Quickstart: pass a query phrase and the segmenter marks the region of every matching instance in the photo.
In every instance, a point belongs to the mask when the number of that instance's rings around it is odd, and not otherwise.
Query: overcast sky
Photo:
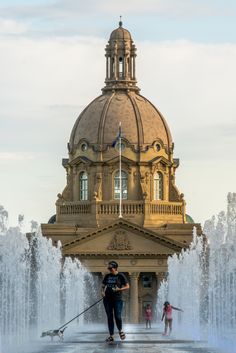
[[[10,224],[16,224],[18,214],[25,214],[27,224],[32,218],[44,223],[55,213],[56,194],[62,191],[66,182],[65,173],[60,160],[67,155],[67,144],[73,124],[83,108],[100,93],[104,84],[105,72],[104,49],[111,31],[118,26],[119,14],[123,15],[124,27],[130,30],[138,50],[137,65],[137,77],[141,93],[152,101],[165,117],[170,127],[175,145],[175,158],[181,158],[176,181],[187,202],[187,212],[199,223],[226,208],[226,198],[228,191],[236,191],[236,15],[236,2],[232,0],[121,0],[53,0],[1,0],[0,5],[0,175],[0,203],[10,212]]]

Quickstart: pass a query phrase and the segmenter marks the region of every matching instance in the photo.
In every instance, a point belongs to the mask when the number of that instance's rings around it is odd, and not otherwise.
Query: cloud
[[[99,14],[100,16],[107,15],[111,15],[118,19],[120,14],[123,14],[124,16],[149,14],[150,15],[164,15],[170,17],[190,17],[206,16],[233,15],[235,12],[235,7],[232,3],[227,5],[227,9],[223,4],[200,0],[199,1],[193,0],[139,0],[120,0],[117,2],[106,0],[97,1],[97,0],[78,1],[70,0],[57,0],[57,1],[39,4],[20,5],[2,6],[0,14],[1,13],[5,15],[10,13],[21,18],[35,18],[39,17],[48,18],[69,18],[67,17],[78,18],[87,15]]]
[[[226,40],[235,41],[235,23],[234,18],[236,14],[236,5],[232,0],[225,6],[224,2],[207,0],[121,0],[117,2],[109,0],[95,0],[77,1],[71,0],[24,1],[12,2],[9,6],[6,0],[0,7],[0,18],[5,19],[10,19],[24,25],[26,29],[27,36],[36,38],[58,36],[94,35],[102,37],[106,34],[107,28],[112,28],[118,25],[119,15],[123,15],[124,26],[137,31],[137,35],[142,39],[146,37],[153,39],[170,39],[187,38],[192,40],[211,41],[220,41],[222,42]]]
[[[11,19],[1,19],[0,17],[0,35],[13,34],[22,34],[26,32],[27,28],[28,27],[24,24]]]
[[[32,154],[28,153],[9,152],[8,152],[0,152],[0,162],[10,162],[15,161],[13,162],[20,161],[34,160],[34,156]]]

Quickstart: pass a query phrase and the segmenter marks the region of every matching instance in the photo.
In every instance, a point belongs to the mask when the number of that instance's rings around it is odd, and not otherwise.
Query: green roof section
[[[190,215],[186,214],[186,219],[187,223],[195,223],[193,219]]]

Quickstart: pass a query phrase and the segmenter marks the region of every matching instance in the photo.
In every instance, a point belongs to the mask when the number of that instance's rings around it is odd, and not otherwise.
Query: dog
[[[51,337],[51,341],[53,341],[53,338],[57,336],[58,338],[59,336],[59,341],[61,341],[62,342],[64,338],[64,330],[68,327],[64,327],[63,329],[54,330],[50,330],[42,332],[41,337],[45,337],[47,336]]]

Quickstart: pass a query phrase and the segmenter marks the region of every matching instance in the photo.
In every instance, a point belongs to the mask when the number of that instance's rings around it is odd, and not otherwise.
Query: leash
[[[100,299],[90,306],[76,316],[66,323],[59,328],[58,330],[60,330],[67,325],[80,316],[89,310],[94,306],[103,300],[103,298]]]

